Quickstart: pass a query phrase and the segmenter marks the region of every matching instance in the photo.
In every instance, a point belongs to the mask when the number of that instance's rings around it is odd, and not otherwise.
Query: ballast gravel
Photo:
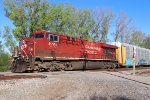
[[[65,72],[58,72],[40,73],[38,74],[48,76],[45,78],[22,79],[14,80],[1,80],[0,83],[0,100],[150,100],[150,85],[134,81],[124,78],[118,77],[110,74],[115,74],[120,75],[116,72],[99,72],[83,71],[85,72],[79,71],[71,71],[73,72],[67,71],[68,72],[63,71]],[[150,81],[150,77],[147,77],[147,81]],[[140,77],[138,76],[137,78],[141,78],[142,80],[142,76]],[[130,78],[132,78],[132,75],[130,75]],[[134,76],[135,81],[136,79],[135,77],[137,76]]]

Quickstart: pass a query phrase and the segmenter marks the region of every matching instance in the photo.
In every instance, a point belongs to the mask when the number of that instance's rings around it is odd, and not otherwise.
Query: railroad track
[[[44,78],[48,76],[44,75],[46,76],[42,75],[31,75],[33,74],[29,75],[18,75],[20,74],[17,75],[13,74],[15,75],[11,74],[11,75],[0,74],[0,80],[7,80],[20,79],[25,79],[38,78]],[[103,71],[113,72],[117,72],[121,73],[121,71],[129,71],[134,69],[131,68],[118,68],[114,69],[103,69],[89,70],[83,70],[86,71],[94,72]],[[150,69],[150,67],[137,67],[136,70]]]
[[[86,71],[93,71],[91,72],[104,71],[114,72],[127,71],[132,71],[134,69],[132,68],[117,68],[113,69],[99,69],[85,70]],[[150,67],[137,67],[136,70],[141,70],[150,69]]]
[[[106,69],[92,70],[86,70],[92,72],[96,72],[101,71],[101,73],[103,73],[116,77],[124,79],[130,81],[142,84],[148,86],[150,86],[150,83],[143,82],[138,80],[127,77],[127,74],[121,72],[124,71],[131,71],[134,69],[132,68],[117,68],[115,69]],[[136,70],[140,71],[145,70],[145,72],[148,68],[150,72],[150,67],[137,67]],[[120,74],[111,73],[109,72],[117,72]],[[137,73],[139,73],[138,71]],[[131,75],[130,73],[129,75]]]
[[[130,78],[120,75],[117,75],[112,73],[106,72],[101,72],[112,76],[114,76],[120,78],[122,78],[126,80],[138,83],[148,86],[150,86],[150,83],[148,83],[140,81]]]

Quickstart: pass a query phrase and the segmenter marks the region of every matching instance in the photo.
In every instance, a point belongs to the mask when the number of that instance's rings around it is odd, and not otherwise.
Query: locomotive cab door
[[[38,57],[42,57],[45,56],[45,52],[42,51],[45,50],[46,46],[44,43],[45,43],[45,34],[42,32],[38,32],[40,33],[33,34],[35,35],[34,40],[34,55]]]
[[[54,34],[46,34],[46,38],[48,41],[48,51],[47,49],[48,57],[49,57],[53,59],[56,59],[57,53],[57,48],[59,41],[59,36],[58,36]]]

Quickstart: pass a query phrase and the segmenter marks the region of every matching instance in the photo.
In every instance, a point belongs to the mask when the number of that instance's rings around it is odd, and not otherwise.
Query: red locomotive
[[[11,67],[11,71],[14,72],[36,71],[46,71],[65,70],[72,70],[83,69],[83,70],[87,69],[91,69],[102,68],[102,67],[107,68],[114,68],[117,66],[116,53],[116,46],[101,43],[95,42],[90,42],[82,39],[53,33],[45,31],[41,30],[43,31],[38,31],[34,32],[32,36],[29,38],[25,38],[19,42],[19,47],[14,48],[13,57],[13,61]]]

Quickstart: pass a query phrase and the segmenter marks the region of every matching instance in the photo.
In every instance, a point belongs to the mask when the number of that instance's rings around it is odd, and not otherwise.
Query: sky
[[[115,14],[124,13],[126,13],[129,17],[133,19],[135,25],[138,29],[147,34],[150,34],[150,0],[48,0],[51,2],[58,3],[62,2],[60,3],[65,3],[70,4],[78,8],[83,9],[91,9],[95,10],[94,9],[102,7],[111,8]]]
[[[135,25],[138,29],[147,34],[150,34],[150,0],[49,0],[49,1],[57,4],[58,3],[62,3],[69,4],[76,7],[76,8],[83,9],[94,9],[102,7],[107,8],[112,8],[113,12],[117,14],[122,13],[126,13],[129,17],[133,19]],[[13,29],[14,27],[13,22],[7,18],[6,19],[5,14],[3,8],[4,7],[2,1],[4,0],[0,0],[0,31],[2,31],[4,27],[4,26],[8,25],[9,26]]]

